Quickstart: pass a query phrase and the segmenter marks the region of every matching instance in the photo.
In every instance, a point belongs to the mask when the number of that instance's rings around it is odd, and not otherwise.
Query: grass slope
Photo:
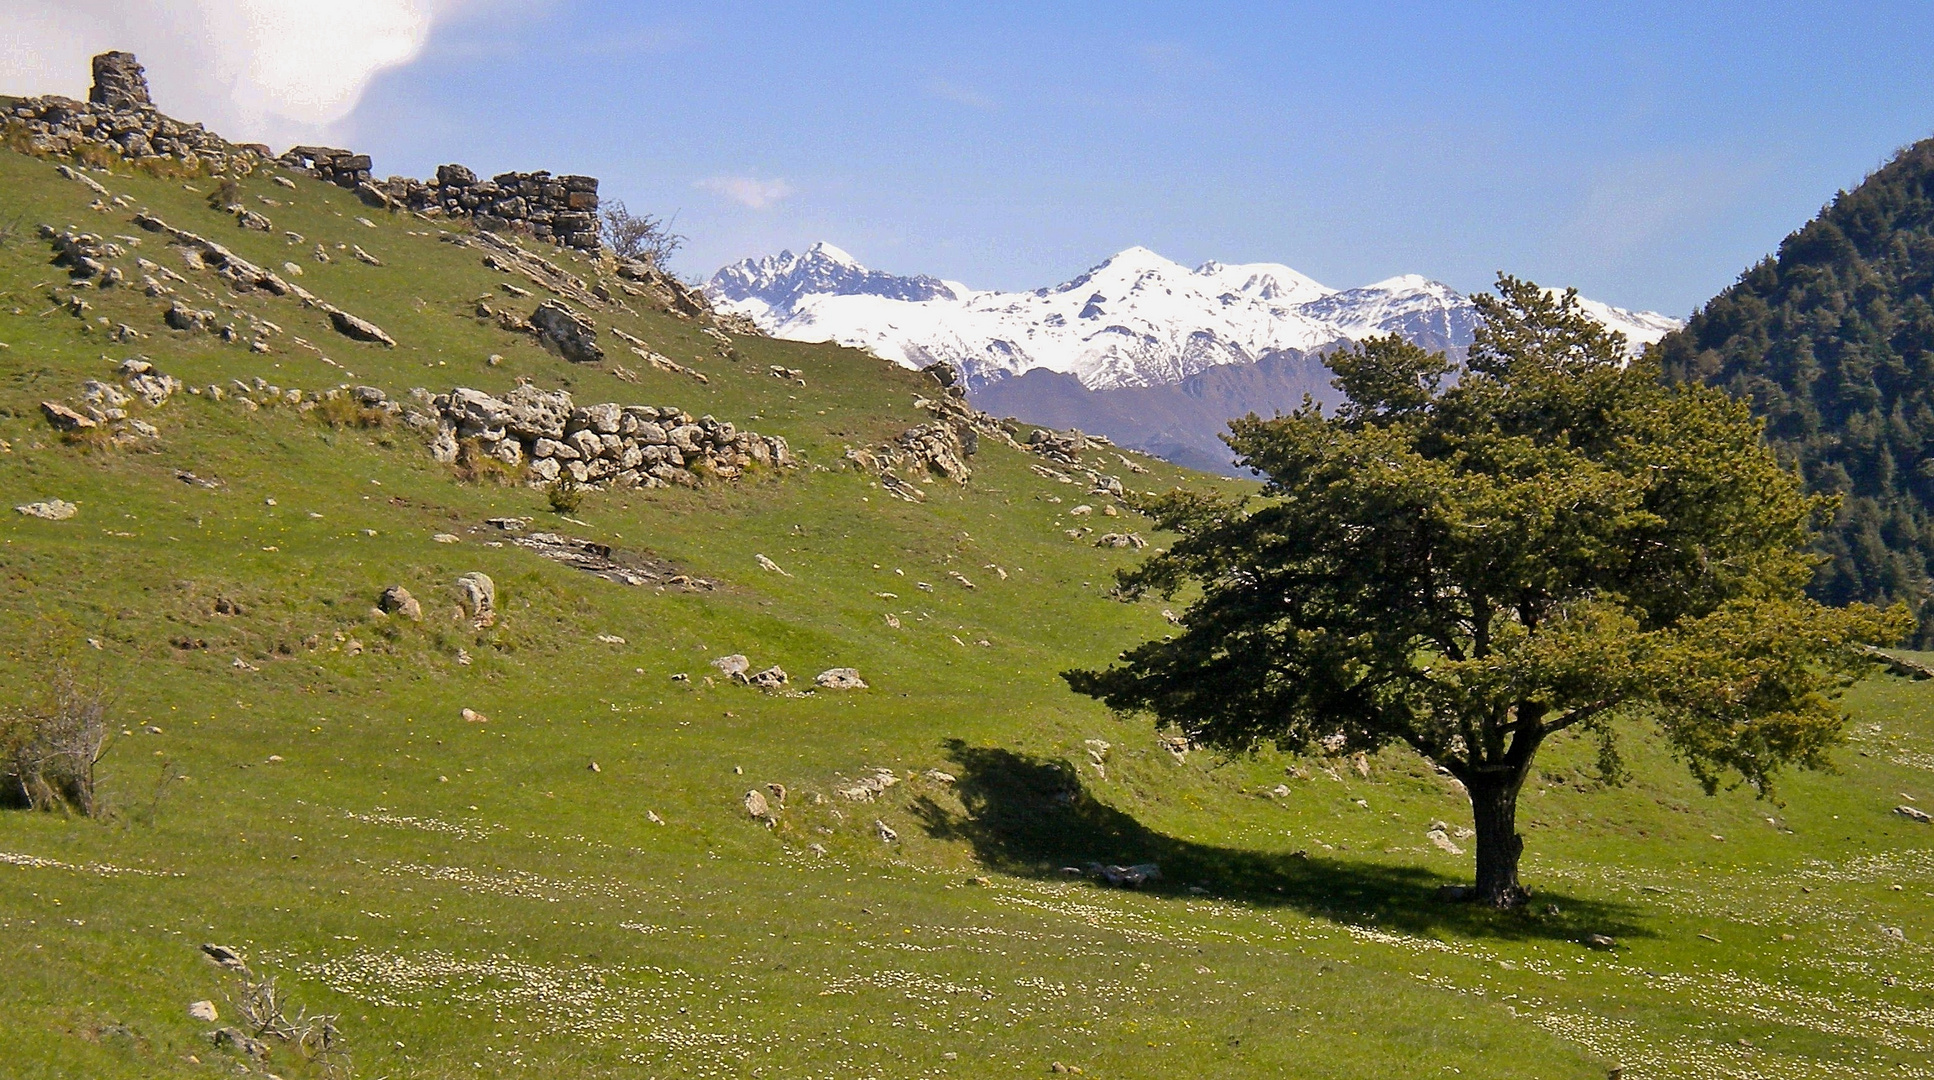
[[[1534,910],[1504,917],[1436,904],[1430,894],[1470,868],[1423,838],[1430,821],[1469,822],[1460,798],[1416,759],[1394,752],[1357,770],[1279,756],[1174,759],[1149,729],[1069,695],[1056,676],[1163,630],[1160,606],[1108,600],[1109,575],[1135,555],[1068,539],[1083,494],[1034,474],[1028,456],[984,442],[972,483],[908,506],[839,464],[841,451],[920,423],[914,375],[850,350],[748,338],[729,362],[690,323],[655,314],[597,313],[711,380],[643,370],[636,385],[560,361],[473,314],[477,296],[520,309],[474,251],[438,241],[435,224],[378,215],[317,182],[244,181],[245,202],[274,219],[276,233],[243,232],[177,181],[97,173],[114,192],[269,267],[300,261],[304,286],[394,335],[396,350],[351,343],[290,301],[207,288],[285,328],[268,355],[162,327],[163,302],[131,290],[85,291],[85,319],[59,306],[69,287],[33,228],[43,222],[142,239],[127,258],[180,259],[43,161],[0,154],[0,503],[63,497],[82,506],[72,521],[0,518],[6,698],[33,695],[51,639],[92,637],[117,693],[108,821],[0,811],[0,1072],[17,1077],[213,1076],[237,1070],[185,1007],[234,989],[197,945],[233,944],[308,1010],[341,1011],[357,1077],[595,1076],[930,1077],[1046,1074],[1057,1063],[1092,1076],[1507,1077],[1776,1077],[1932,1076],[1934,831],[1890,812],[1908,796],[1934,805],[1934,686],[1881,676],[1857,689],[1842,773],[1791,777],[1779,803],[1701,794],[1671,759],[1639,748],[1630,785],[1602,792],[1590,781],[1591,746],[1558,742],[1524,803]],[[527,488],[461,482],[404,429],[332,429],[305,415],[186,396],[142,415],[163,430],[151,454],[69,446],[43,425],[36,408],[137,352],[196,386],[259,377],[285,387],[508,388],[518,375],[595,400],[677,405],[789,438],[808,465],[704,490],[590,494],[572,523]],[[484,518],[513,514],[666,560],[723,584],[704,594],[614,585],[493,541]],[[706,682],[709,658],[738,651],[800,675],[851,664],[872,689],[791,697]],[[1064,863],[1145,861],[1164,867],[1158,889],[1123,893],[1058,875]],[[455,576],[474,569],[498,582],[503,621],[481,632],[453,619]],[[369,614],[378,591],[400,582],[425,602],[421,626]],[[748,819],[743,794],[773,782],[789,791],[774,829]],[[904,778],[871,804],[835,794],[876,767]],[[322,1070],[282,1047],[258,1070],[299,1078]],[[1202,480],[1149,460],[1138,489]],[[113,346],[98,316],[150,335]],[[805,387],[766,376],[769,363],[803,370]],[[362,245],[383,267],[348,259],[335,245]],[[178,469],[223,481],[213,490],[178,481]]]

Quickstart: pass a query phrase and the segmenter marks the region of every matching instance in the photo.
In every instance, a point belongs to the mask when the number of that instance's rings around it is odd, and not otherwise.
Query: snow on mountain
[[[776,337],[809,341],[837,341],[913,367],[948,360],[981,386],[1037,368],[1075,376],[1089,390],[1173,384],[1218,365],[1249,363],[1282,350],[1306,351],[1391,331],[1433,349],[1469,345],[1478,318],[1470,300],[1441,283],[1410,274],[1356,289],[1333,290],[1286,266],[1266,263],[1233,265],[1210,262],[1191,270],[1142,247],[1130,247],[1064,284],[1028,292],[981,291],[931,277],[901,277],[867,269],[838,248],[820,242],[803,253],[745,260],[719,270],[705,288],[720,307],[748,315]],[[1589,314],[1626,334],[1636,348],[1657,339],[1680,324],[1666,317],[1583,300]]]

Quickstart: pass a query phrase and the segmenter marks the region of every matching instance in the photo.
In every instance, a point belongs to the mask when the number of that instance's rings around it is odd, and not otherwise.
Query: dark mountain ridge
[[[1766,422],[1767,440],[1799,467],[1812,490],[1840,495],[1843,503],[1819,544],[1825,559],[1815,583],[1816,596],[1829,603],[1905,601],[1919,616],[1918,645],[1934,642],[1934,337],[1934,138],[1909,146],[1851,191],[1842,191],[1813,219],[1656,347],[1669,379],[1705,381],[1746,399]]]

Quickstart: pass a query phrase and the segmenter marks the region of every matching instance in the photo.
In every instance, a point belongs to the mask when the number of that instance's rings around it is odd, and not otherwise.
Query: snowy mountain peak
[[[842,249],[824,241],[820,241],[813,244],[800,258],[804,260],[817,259],[849,267],[864,269],[855,258]]]
[[[721,269],[705,287],[717,305],[750,316],[776,337],[814,341],[835,340],[914,367],[943,359],[960,367],[972,384],[983,385],[1036,368],[1071,374],[1090,389],[1171,384],[1214,366],[1252,362],[1277,351],[1312,351],[1377,334],[1394,333],[1432,349],[1470,345],[1478,319],[1472,301],[1440,282],[1410,273],[1346,291],[1331,289],[1283,264],[1206,262],[1191,270],[1141,245],[1126,248],[1063,284],[1023,293],[977,291],[929,276],[899,276],[868,269],[844,251],[822,241],[804,251],[742,261]],[[1636,349],[1680,325],[1666,317],[1582,300],[1591,316],[1624,333]]]

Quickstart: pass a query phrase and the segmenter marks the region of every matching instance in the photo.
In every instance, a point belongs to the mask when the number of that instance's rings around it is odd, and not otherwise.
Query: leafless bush
[[[255,976],[243,970],[237,973],[240,988],[229,999],[237,1015],[255,1038],[273,1038],[292,1045],[306,1060],[321,1063],[328,1075],[348,1075],[348,1056],[338,1025],[340,1014],[312,1014],[300,1007],[292,1017],[288,1012],[289,996],[278,990],[274,976]]]
[[[97,792],[96,767],[105,753],[110,739],[108,695],[100,680],[82,674],[79,663],[64,655],[49,663],[38,700],[0,712],[0,776],[7,801],[41,810],[70,809],[91,818],[104,810]]]
[[[604,240],[619,257],[641,261],[663,271],[669,258],[685,243],[686,237],[671,231],[671,222],[648,214],[632,215],[622,201],[612,200],[604,204],[601,216],[601,231]]]

